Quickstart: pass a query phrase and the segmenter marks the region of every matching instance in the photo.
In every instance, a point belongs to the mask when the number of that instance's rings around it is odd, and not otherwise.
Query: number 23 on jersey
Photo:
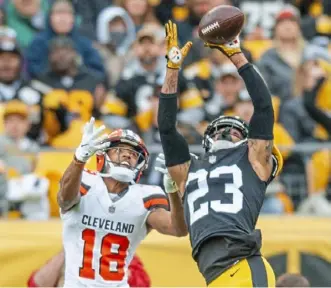
[[[223,166],[217,167],[210,171],[209,175],[209,179],[221,177],[221,175],[228,174],[232,175],[233,181],[232,183],[225,183],[225,187],[219,187],[220,193],[220,197],[222,191],[229,194],[232,194],[233,200],[232,204],[223,203],[219,200],[206,201],[200,204],[199,208],[195,210],[194,204],[198,199],[203,198],[209,193],[208,178],[207,179],[208,173],[206,169],[201,169],[193,173],[189,173],[187,184],[188,186],[192,181],[197,180],[198,188],[188,194],[187,199],[190,215],[190,225],[191,225],[203,217],[209,215],[209,208],[216,212],[232,213],[233,214],[238,213],[243,207],[243,194],[240,190],[243,184],[242,176],[242,172],[237,165],[232,165],[230,166]]]
[[[125,264],[125,260],[127,256],[127,251],[129,247],[129,241],[127,237],[109,233],[101,239],[101,248],[99,262],[99,270],[97,273],[106,281],[121,281],[124,277],[125,272],[124,269]],[[93,252],[95,244],[95,240],[97,242],[96,231],[92,229],[86,229],[82,231],[82,238],[84,242],[83,256],[82,267],[79,268],[79,276],[83,278],[91,279],[95,279],[96,270],[92,267],[93,263]]]

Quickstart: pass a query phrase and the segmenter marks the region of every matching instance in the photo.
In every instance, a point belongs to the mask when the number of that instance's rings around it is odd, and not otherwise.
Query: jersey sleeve
[[[143,200],[144,206],[147,210],[151,211],[158,208],[162,208],[168,210],[170,209],[169,202],[167,197],[165,193],[160,187],[156,186],[146,186],[144,190],[145,190],[143,194]]]
[[[92,186],[94,181],[97,176],[96,172],[91,171],[87,169],[84,169],[83,172],[80,187],[80,194],[81,196],[85,196],[90,190]]]

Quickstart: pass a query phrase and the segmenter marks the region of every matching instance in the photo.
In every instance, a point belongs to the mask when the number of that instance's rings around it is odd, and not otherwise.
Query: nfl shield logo
[[[209,163],[212,164],[216,163],[217,157],[215,155],[211,155],[210,157],[209,155]]]
[[[114,213],[115,211],[115,206],[110,206],[109,209],[109,213]]]

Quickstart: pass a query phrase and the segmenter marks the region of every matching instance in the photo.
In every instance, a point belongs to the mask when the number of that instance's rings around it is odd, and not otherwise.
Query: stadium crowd
[[[141,135],[152,152],[150,167],[141,182],[160,185],[163,177],[152,168],[157,152],[161,152],[157,123],[158,97],[165,73],[165,35],[163,25],[169,18],[177,22],[180,42],[193,41],[193,47],[180,74],[178,128],[192,146],[192,153],[202,153],[194,144],[200,144],[206,124],[221,114],[240,116],[249,123],[253,108],[250,98],[235,67],[219,53],[205,48],[198,36],[197,27],[202,16],[213,7],[223,4],[239,6],[246,16],[245,27],[241,35],[242,50],[263,75],[272,93],[276,120],[274,128],[275,142],[281,149],[285,162],[282,174],[269,186],[262,213],[276,214],[291,213],[307,213],[319,215],[331,215],[329,184],[331,165],[330,152],[326,149],[296,149],[328,141],[331,128],[331,65],[329,51],[331,31],[331,0],[268,0],[93,0],[2,0],[0,14],[0,113],[3,120],[0,125],[0,214],[31,219],[47,219],[58,214],[56,195],[61,174],[72,154],[65,149],[75,149],[79,144],[83,125],[93,116],[110,131],[116,128],[130,128]]]

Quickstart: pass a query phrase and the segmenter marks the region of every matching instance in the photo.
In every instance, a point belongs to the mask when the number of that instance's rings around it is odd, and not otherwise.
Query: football
[[[214,44],[223,44],[227,42],[232,41],[241,31],[243,27],[245,19],[244,15],[241,10],[233,6],[225,5],[221,5],[214,8],[205,14],[201,20],[199,24],[199,35],[202,40],[209,43]]]

